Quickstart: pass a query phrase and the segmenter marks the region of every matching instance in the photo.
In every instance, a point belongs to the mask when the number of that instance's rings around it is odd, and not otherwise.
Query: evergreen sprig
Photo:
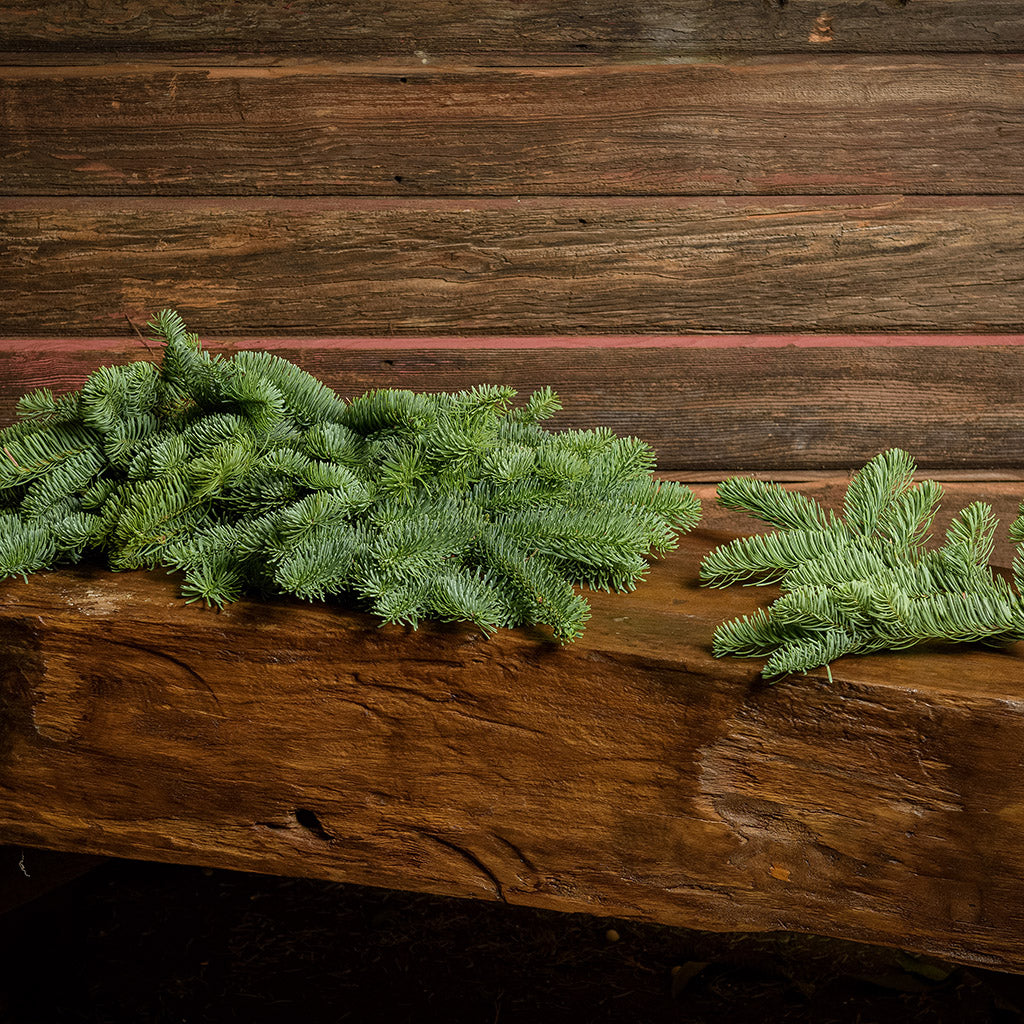
[[[927,548],[928,535],[943,491],[933,480],[914,484],[915,463],[905,451],[894,449],[879,454],[854,475],[846,491],[842,516],[827,510],[814,500],[773,483],[745,478],[726,479],[718,488],[719,505],[748,514],[776,528],[774,533],[738,538],[710,552],[701,563],[701,581],[708,586],[725,586],[736,583],[779,583],[783,594],[767,608],[723,624],[715,632],[713,648],[715,655],[766,658],[762,673],[767,679],[824,666],[844,655],[905,648],[927,641],[1003,644],[1024,638],[1024,558],[1015,560],[1013,586],[989,566],[997,522],[989,505],[978,501],[969,505],[951,522],[941,547]],[[1024,505],[1013,536],[1024,540]]]
[[[604,429],[549,432],[540,423],[561,407],[549,387],[535,393],[522,408],[513,408],[514,389],[484,384],[455,394],[418,394],[402,390],[374,390],[348,403],[293,363],[265,352],[240,352],[230,358],[209,355],[174,311],[164,310],[149,325],[163,348],[163,362],[101,368],[77,392],[57,398],[45,388],[20,399],[19,422],[0,432],[0,576],[23,575],[101,551],[115,570],[163,567],[184,573],[182,592],[190,600],[221,606],[250,591],[293,594],[310,601],[352,594],[386,622],[469,621],[488,632],[503,626],[546,624],[563,643],[580,636],[590,609],[574,585],[629,591],[646,572],[651,554],[664,554],[700,517],[699,503],[688,487],[652,479],[654,457],[649,445]]]

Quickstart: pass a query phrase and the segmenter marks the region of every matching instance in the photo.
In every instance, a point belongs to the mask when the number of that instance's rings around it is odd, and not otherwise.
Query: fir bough
[[[207,354],[174,311],[164,310],[149,325],[164,348],[161,366],[146,362],[100,369],[75,393],[56,398],[46,389],[27,394],[19,403],[20,422],[0,432],[0,578],[76,562],[89,552],[105,553],[113,570],[164,567],[184,573],[183,595],[220,606],[250,591],[315,599],[352,594],[385,621],[415,625],[422,619],[471,622],[488,632],[504,626],[545,623],[563,643],[580,636],[590,608],[573,584],[612,590],[631,590],[647,569],[649,557],[675,547],[678,532],[696,525],[700,505],[688,487],[652,479],[653,453],[648,444],[601,429],[552,433],[540,424],[561,407],[549,388],[535,393],[522,408],[512,408],[513,388],[485,385],[454,394],[432,395],[381,389],[347,402],[298,366],[265,352],[240,352],[228,359]]]
[[[987,503],[972,502],[953,520],[940,547],[925,546],[943,489],[934,481],[913,482],[916,466],[908,453],[895,449],[880,453],[851,479],[840,515],[827,511],[812,499],[773,483],[744,478],[727,479],[718,489],[718,503],[776,527],[776,532],[740,538],[713,550],[701,563],[701,581],[710,586],[778,583],[784,593],[767,608],[724,624],[715,631],[713,650],[716,655],[766,658],[762,676],[771,678],[824,666],[844,655],[905,648],[927,641],[1003,644],[1024,638],[1024,560],[1015,560],[1013,586],[989,566],[997,521]],[[1017,528],[1017,539],[1024,537],[1024,515]]]

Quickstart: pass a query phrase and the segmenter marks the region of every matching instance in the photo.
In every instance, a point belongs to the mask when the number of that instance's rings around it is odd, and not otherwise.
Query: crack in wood
[[[218,695],[206,679],[190,665],[183,660],[165,651],[158,651],[140,643],[120,640],[119,645],[151,656],[157,659],[164,660],[180,668],[191,678],[195,680],[212,699],[217,710],[223,716],[223,712]]]
[[[492,833],[494,839],[511,851],[518,861],[534,876],[539,877],[540,873],[537,867],[518,845],[505,837],[497,833]]]
[[[476,854],[454,842],[443,838],[435,833],[420,828],[411,828],[409,831],[416,835],[429,840],[451,852],[470,865],[489,882],[489,887],[493,889],[495,899],[503,903],[508,903],[502,884],[495,874]]]

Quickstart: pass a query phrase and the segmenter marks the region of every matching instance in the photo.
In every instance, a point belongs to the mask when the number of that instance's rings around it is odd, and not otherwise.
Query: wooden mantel
[[[68,570],[0,584],[0,673],[3,728],[0,758],[0,842],[331,879],[723,930],[793,929],[888,944],[971,963],[1024,970],[1024,650],[934,650],[842,660],[833,668],[770,686],[758,681],[758,663],[713,660],[708,648],[715,623],[751,609],[767,595],[757,588],[708,591],[695,585],[699,557],[736,527],[711,508],[704,524],[631,595],[594,595],[592,620],[582,641],[563,649],[528,631],[502,631],[488,641],[462,627],[381,628],[363,615],[323,605],[242,601],[220,614],[183,603],[170,576]],[[949,487],[950,501],[983,488],[978,483]],[[1008,508],[1010,485],[987,485]]]

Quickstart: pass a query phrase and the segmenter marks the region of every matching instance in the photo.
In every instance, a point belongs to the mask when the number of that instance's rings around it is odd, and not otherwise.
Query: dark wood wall
[[[157,308],[174,305],[212,345],[266,344],[315,370],[346,394],[389,384],[439,389],[487,380],[556,385],[567,405],[562,424],[602,422],[653,441],[666,471],[846,468],[893,444],[910,448],[928,468],[1017,468],[1024,368],[1024,13],[1016,0],[809,3],[804,0],[664,0],[647,3],[446,0],[205,4],[50,2],[0,9],[0,423],[10,419],[17,394],[40,383],[69,388],[100,363],[150,356],[136,333]]]

